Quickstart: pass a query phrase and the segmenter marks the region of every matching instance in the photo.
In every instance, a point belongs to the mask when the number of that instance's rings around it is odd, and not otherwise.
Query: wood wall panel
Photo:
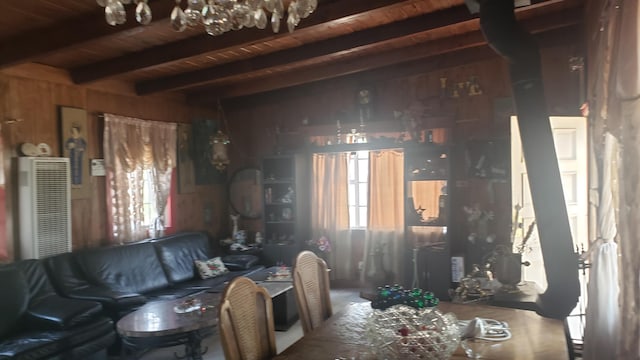
[[[357,90],[364,85],[374,90],[372,122],[385,123],[396,127],[401,126],[393,116],[394,110],[402,111],[418,104],[427,114],[424,119],[427,127],[448,127],[452,144],[461,148],[470,139],[508,138],[508,123],[494,121],[494,99],[511,96],[507,65],[500,57],[455,67],[404,76],[401,67],[397,69],[399,77],[374,80],[362,78],[319,91],[305,92],[303,87],[292,97],[285,97],[255,106],[227,111],[228,125],[233,142],[230,154],[232,162],[228,174],[243,166],[259,166],[261,157],[276,151],[276,127],[280,128],[280,145],[299,148],[306,140],[300,138],[316,125],[334,126],[338,118],[344,124],[343,133],[348,132],[347,126],[358,124]],[[106,112],[151,120],[189,123],[191,118],[202,115],[216,120],[216,111],[189,108],[180,94],[165,94],[141,97],[135,96],[131,85],[108,81],[79,86],[73,85],[65,72],[35,65],[27,65],[0,71],[0,119],[17,118],[22,122],[2,125],[6,159],[17,156],[16,147],[23,142],[48,142],[57,156],[60,152],[56,105],[74,106],[86,109],[88,113],[90,147],[88,158],[102,158],[102,123],[96,114]],[[194,193],[176,195],[173,231],[203,230],[218,238],[229,233],[228,209],[225,184],[197,186]],[[566,62],[577,50],[571,47],[543,48],[543,70],[550,114],[576,115],[578,95],[575,74],[570,73]],[[91,177],[91,198],[76,200],[72,203],[74,249],[98,246],[106,243],[107,233],[104,177]],[[463,180],[455,190],[460,201],[454,204],[452,229],[459,229],[458,237],[464,237],[466,223],[464,215],[459,208],[467,201],[486,201],[486,196],[472,195],[487,191],[486,183],[475,181],[464,181],[464,157],[454,159],[456,176]],[[446,77],[453,82],[466,81],[472,76],[477,77],[483,92],[481,96],[440,99],[440,77]],[[510,213],[509,186],[498,185],[494,204],[488,204],[496,213],[495,228],[502,238],[507,236]],[[13,217],[11,196],[7,196],[7,216],[10,221]],[[260,223],[247,223],[247,230],[259,231]],[[205,221],[205,207],[211,210],[211,221]],[[8,195],[13,186],[8,175],[7,183]],[[7,233],[10,240],[14,233],[9,223]],[[6,164],[4,173],[11,174],[11,166]],[[305,129],[304,118],[311,126]]]
[[[103,121],[96,115],[106,112],[149,120],[189,123],[194,116],[211,116],[212,112],[206,109],[194,109],[186,105],[184,97],[175,94],[139,97],[125,84],[118,84],[111,81],[83,86],[74,86],[65,74],[47,67],[30,64],[23,67],[13,68],[0,72],[0,117],[4,144],[5,172],[7,176],[7,194],[15,194],[15,187],[10,175],[14,172],[10,160],[18,155],[18,146],[24,142],[38,143],[45,142],[51,146],[54,156],[60,156],[59,125],[57,107],[61,105],[82,108],[87,111],[88,121],[87,135],[89,144],[87,155],[89,159],[103,157],[102,142]],[[214,236],[221,236],[228,226],[228,213],[224,185],[196,186],[196,192],[191,194],[177,194],[175,201],[181,206],[175,215],[173,231],[205,231]],[[72,232],[74,249],[107,245],[108,232],[106,218],[105,177],[89,177],[90,197],[86,199],[73,199],[72,204]],[[7,239],[16,239],[14,215],[15,200],[7,199]],[[203,220],[203,208],[205,203],[212,204],[213,220],[206,225]],[[7,119],[20,119],[21,121],[9,124],[3,121]],[[10,258],[14,258],[13,246],[9,246]]]
[[[372,82],[367,79],[362,79],[321,91],[315,90],[322,87],[317,86],[307,92],[303,86],[294,94],[295,100],[285,97],[253,107],[234,111],[228,114],[232,134],[252,129],[250,140],[257,155],[272,154],[276,148],[274,132],[276,125],[283,131],[282,137],[298,138],[290,143],[304,144],[300,137],[310,132],[302,123],[302,119],[308,119],[311,129],[330,128],[335,129],[336,120],[341,119],[343,134],[349,132],[349,125],[358,126],[357,90],[363,86],[372,87],[375,93],[372,122],[399,125],[393,114],[394,110],[402,111],[415,106],[423,106],[427,115],[424,119],[426,127],[445,127],[449,129],[456,156],[452,160],[454,181],[451,185],[453,222],[450,235],[459,242],[457,250],[465,251],[468,233],[466,217],[462,207],[480,203],[483,209],[495,211],[495,218],[489,231],[496,233],[498,241],[508,241],[511,212],[510,185],[508,181],[492,181],[467,178],[464,151],[466,143],[470,140],[509,139],[509,121],[496,121],[494,114],[494,99],[511,97],[511,88],[508,65],[501,57],[494,58],[436,71],[428,71],[409,76],[400,75],[394,78]],[[567,64],[568,58],[577,52],[575,48],[562,46],[542,49],[542,63],[546,94],[550,113],[554,115],[578,115],[576,104],[578,86]],[[445,77],[453,82],[467,81],[472,76],[476,76],[483,91],[483,95],[440,99],[440,78]],[[402,75],[402,69],[398,66],[397,72]]]

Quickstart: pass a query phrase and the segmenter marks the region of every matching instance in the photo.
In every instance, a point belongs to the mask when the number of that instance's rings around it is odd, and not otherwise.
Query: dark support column
[[[579,295],[577,256],[574,251],[558,165],[544,92],[540,63],[539,49],[533,37],[518,24],[515,17],[513,0],[479,0],[481,28],[490,46],[509,61],[512,88],[515,102],[535,215],[538,227],[548,285],[547,291],[538,297],[538,313],[543,316],[555,318],[565,318],[576,305]]]

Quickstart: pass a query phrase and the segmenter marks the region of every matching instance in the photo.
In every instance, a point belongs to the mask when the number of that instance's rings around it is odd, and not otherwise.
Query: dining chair
[[[293,282],[299,315],[301,322],[304,335],[318,327],[327,319],[332,316],[332,308],[330,294],[329,272],[326,262],[310,251],[302,251],[297,255],[293,271]]]
[[[219,323],[220,339],[226,360],[265,360],[276,356],[277,352],[275,340],[275,336],[273,310],[271,297],[265,289],[255,284],[251,279],[244,277],[237,277],[227,285],[222,295],[221,304],[219,308]]]

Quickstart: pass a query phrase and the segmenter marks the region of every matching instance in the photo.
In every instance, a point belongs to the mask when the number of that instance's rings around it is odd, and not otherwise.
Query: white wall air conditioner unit
[[[19,157],[18,162],[18,177],[19,191],[18,195],[19,211],[20,259],[36,258],[37,259],[71,251],[72,247],[71,228],[71,221],[70,166],[68,158],[39,157]]]

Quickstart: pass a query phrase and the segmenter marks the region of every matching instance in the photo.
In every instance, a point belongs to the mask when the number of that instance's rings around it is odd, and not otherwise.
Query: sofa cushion
[[[65,329],[73,327],[84,323],[88,323],[102,311],[102,307],[99,302],[64,298],[57,295],[53,295],[41,300],[38,304],[33,304],[27,309],[25,319],[27,328],[48,330]]]
[[[27,259],[15,263],[17,268],[21,271],[28,285],[29,293],[29,305],[40,302],[43,299],[56,293],[48,277],[42,261],[34,259]]]
[[[259,260],[258,256],[250,255],[229,255],[222,257],[222,261],[228,269],[232,271],[239,270],[245,270],[249,269],[258,264]]]
[[[62,354],[69,352],[74,348],[81,345],[98,344],[102,347],[110,345],[115,338],[115,334],[113,322],[109,319],[100,317],[90,323],[82,326],[78,326],[67,330],[34,330],[13,334],[0,340],[0,359],[8,358],[25,359],[49,359],[72,358],[59,356]]]
[[[219,276],[228,272],[229,271],[225,266],[220,257],[217,257],[210,259],[202,261],[203,260],[196,260],[195,265],[198,271],[201,278],[206,279]]]
[[[76,263],[75,257],[75,253],[64,253],[43,259],[45,269],[53,286],[58,293],[68,298],[72,292],[76,290],[85,288],[89,286],[82,274]]]
[[[163,269],[152,243],[146,242],[136,244],[84,250],[76,255],[76,261],[88,281],[93,285],[102,286],[115,291],[141,294],[161,288],[169,286],[169,282],[166,277]]]
[[[192,279],[197,275],[194,267],[195,260],[205,260],[211,257],[208,237],[207,234],[196,232],[178,234],[154,240],[153,243],[168,280],[173,283],[177,283]]]
[[[27,308],[28,300],[28,289],[27,284],[21,272],[14,267],[7,266],[0,269],[0,284],[3,294],[0,298],[0,338],[4,338],[17,323],[20,318]]]

